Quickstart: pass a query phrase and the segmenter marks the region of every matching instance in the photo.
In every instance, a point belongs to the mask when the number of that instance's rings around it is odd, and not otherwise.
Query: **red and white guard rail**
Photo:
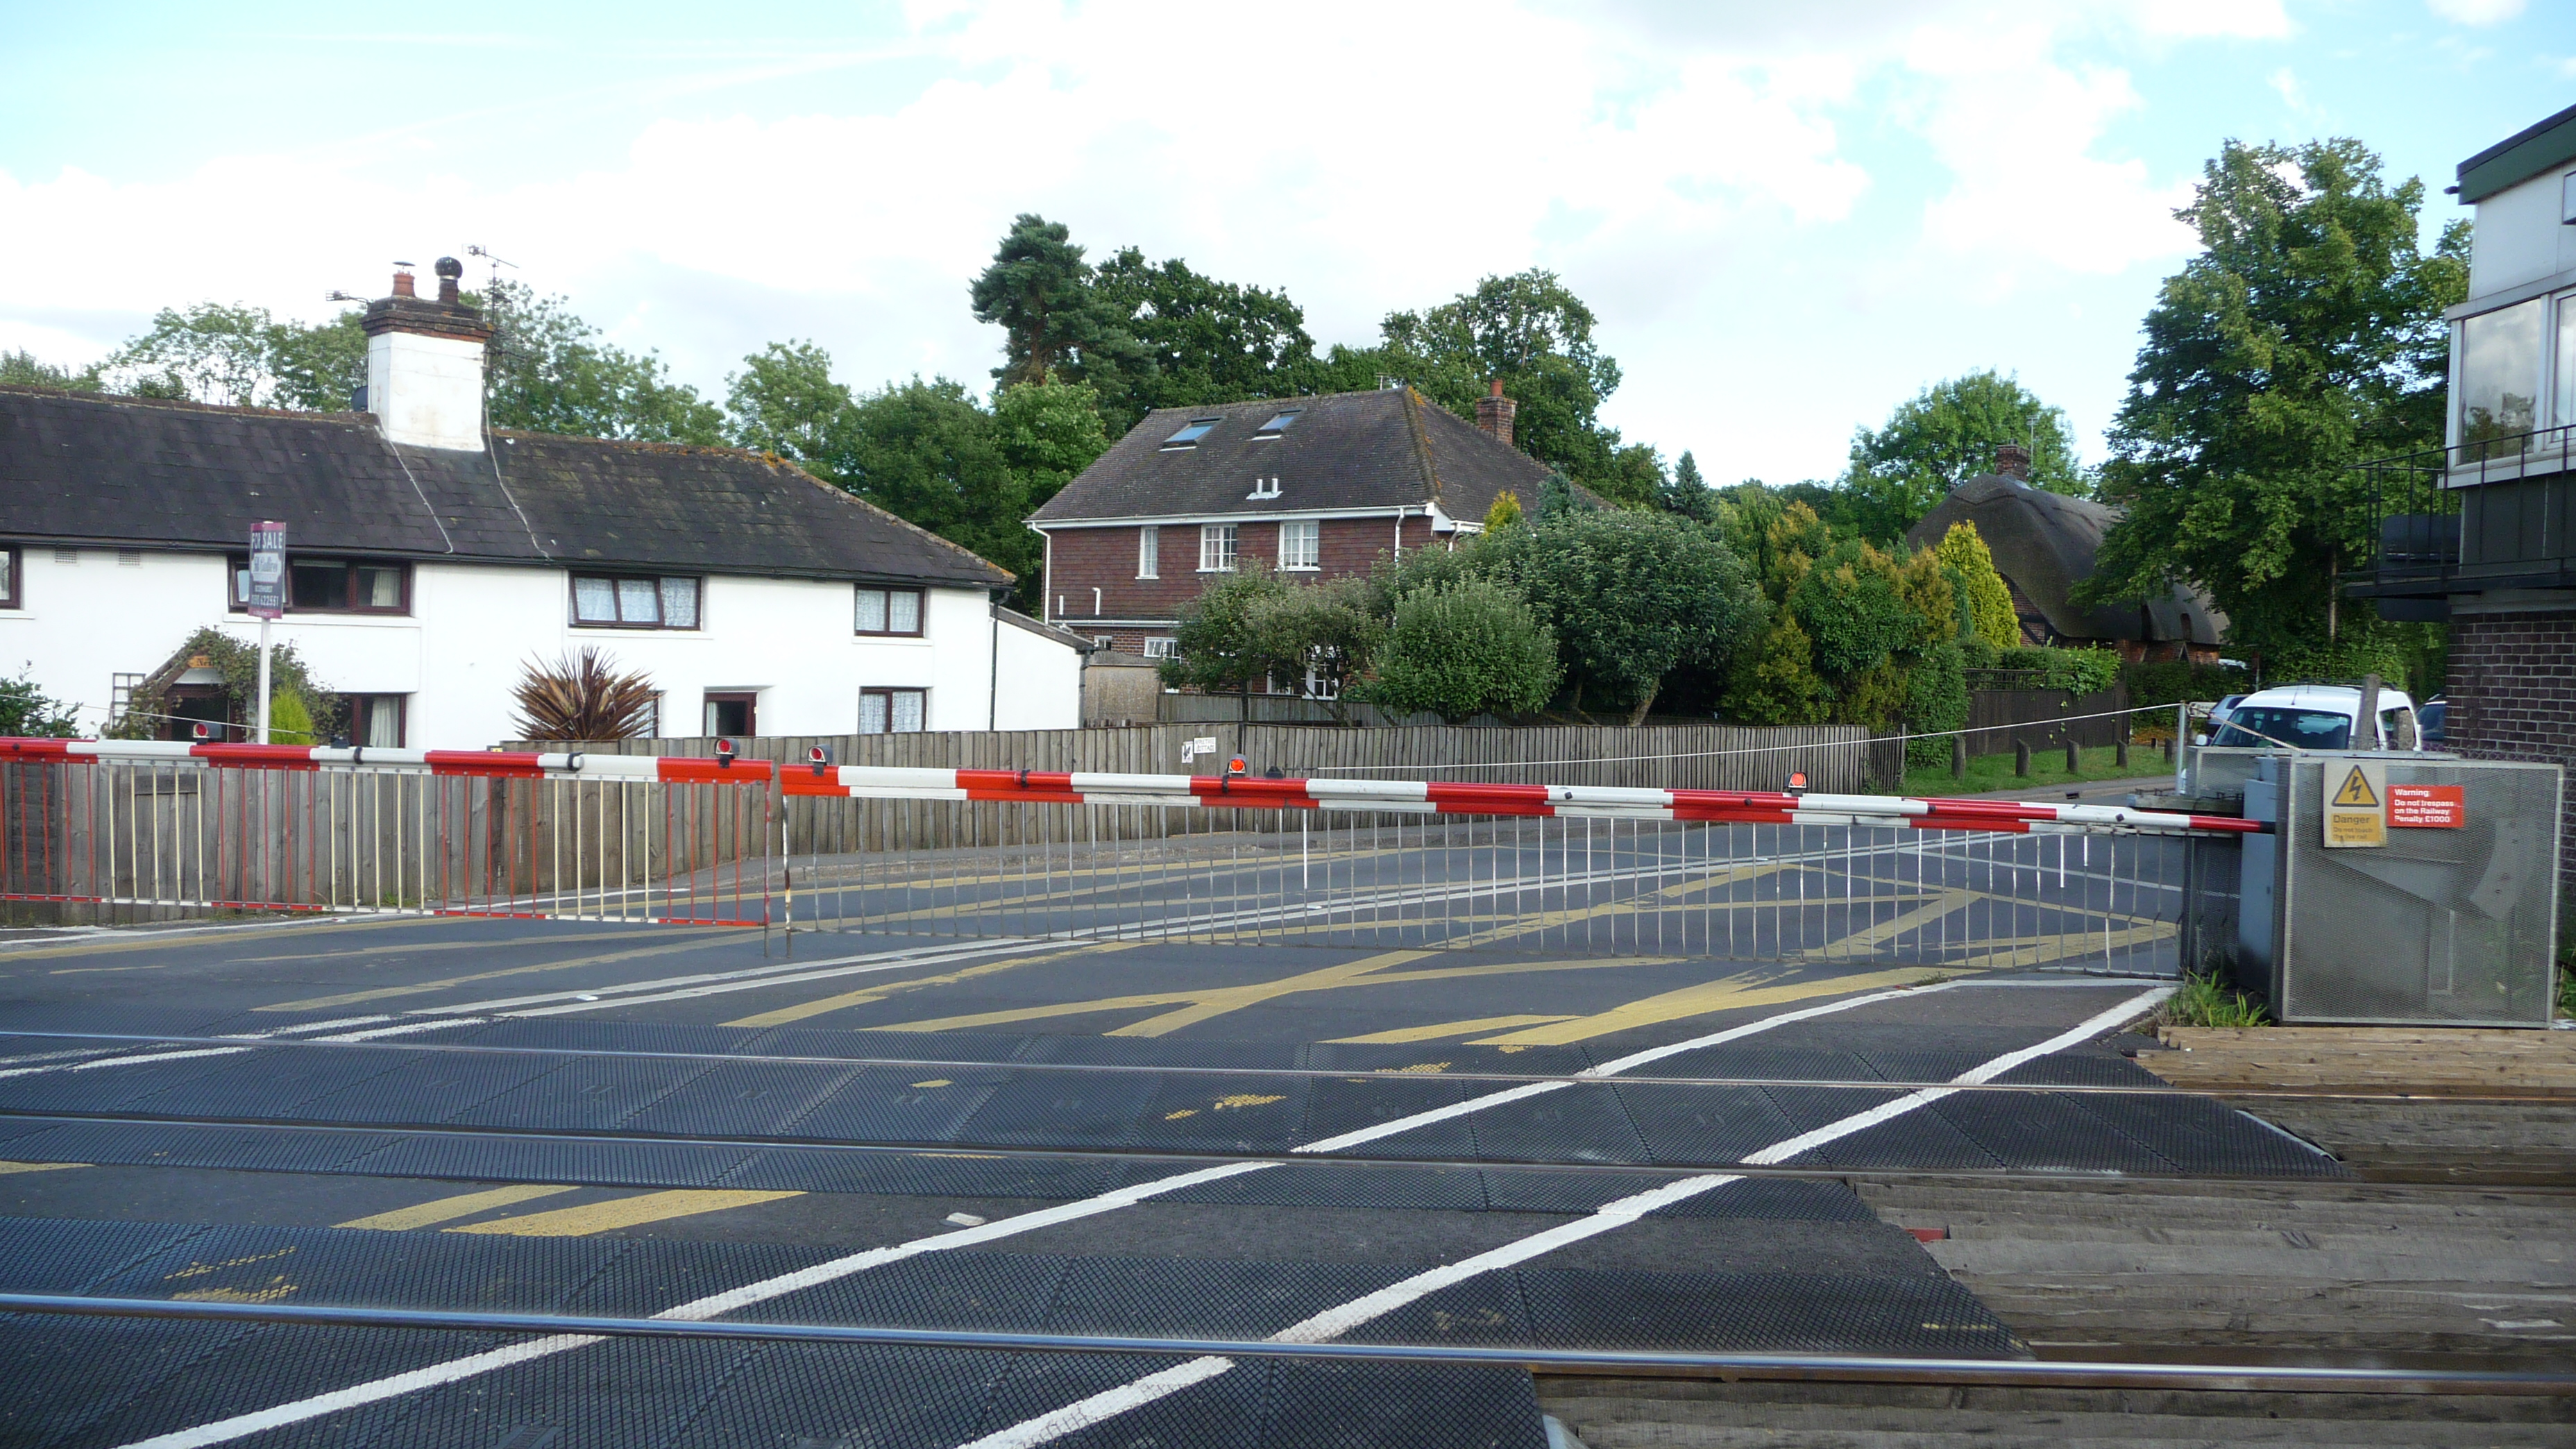
[[[1374,812],[1666,820],[1746,824],[1823,825],[2051,834],[2087,834],[2129,831],[2160,833],[2262,833],[2262,823],[2227,817],[2043,802],[1744,791],[1352,780],[842,766],[820,763],[781,767],[781,791],[788,796],[1149,806],[1364,810]]]
[[[282,770],[384,770],[437,776],[519,779],[576,779],[647,783],[766,784],[774,769],[768,760],[738,759],[728,750],[715,757],[695,757],[456,750],[411,750],[377,747],[335,747],[217,743],[29,738],[0,738],[0,762],[127,763],[193,764],[203,767]]]

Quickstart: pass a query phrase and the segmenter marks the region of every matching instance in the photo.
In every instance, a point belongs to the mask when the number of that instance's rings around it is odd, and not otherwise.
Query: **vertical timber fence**
[[[54,904],[68,918],[120,923],[223,911],[412,913],[767,926],[777,839],[769,762],[591,755],[62,740],[0,740],[0,899]]]

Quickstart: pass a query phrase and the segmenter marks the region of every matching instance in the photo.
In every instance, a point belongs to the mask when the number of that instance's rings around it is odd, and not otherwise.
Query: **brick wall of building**
[[[1121,634],[1118,629],[1086,627],[1086,619],[1167,619],[1175,617],[1219,574],[1199,573],[1200,530],[1197,525],[1164,525],[1160,531],[1157,579],[1138,578],[1139,528],[1134,525],[1055,529],[1051,535],[1051,570],[1047,583],[1049,619],[1079,632]],[[1343,573],[1364,573],[1396,543],[1395,518],[1325,519],[1318,536],[1319,570],[1290,577],[1317,580]],[[1278,524],[1271,520],[1244,520],[1237,525],[1237,558],[1275,564],[1278,556]],[[1414,515],[1403,520],[1405,548],[1419,548],[1435,542],[1429,519]],[[1119,648],[1129,647],[1122,633]]]
[[[2524,614],[2454,615],[2448,635],[2446,747],[2470,757],[2556,763],[2576,777],[2576,610]],[[2561,915],[2576,907],[2576,813],[2563,801],[2560,818]]]

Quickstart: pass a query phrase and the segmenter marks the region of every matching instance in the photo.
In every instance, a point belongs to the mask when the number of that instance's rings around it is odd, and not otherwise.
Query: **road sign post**
[[[283,613],[285,601],[285,524],[274,521],[261,521],[251,531],[246,610],[260,621],[255,739],[260,744],[270,743],[271,671],[271,623]]]

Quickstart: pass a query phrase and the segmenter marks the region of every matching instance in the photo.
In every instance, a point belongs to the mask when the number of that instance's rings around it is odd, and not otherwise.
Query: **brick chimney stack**
[[[1995,473],[2024,482],[2028,481],[2031,459],[2029,451],[2019,444],[2005,443],[1997,447],[1994,468]]]
[[[368,342],[364,409],[376,415],[383,438],[391,442],[416,447],[464,451],[482,451],[485,348],[493,332],[479,312],[459,301],[460,262],[442,256],[434,266],[440,288],[435,301],[419,297],[410,265],[398,263],[391,296],[371,302],[359,322]]]
[[[1488,396],[1476,400],[1475,423],[1478,428],[1494,436],[1507,445],[1513,445],[1513,429],[1517,406],[1516,401],[1504,395],[1502,380],[1496,378],[1491,380]]]

